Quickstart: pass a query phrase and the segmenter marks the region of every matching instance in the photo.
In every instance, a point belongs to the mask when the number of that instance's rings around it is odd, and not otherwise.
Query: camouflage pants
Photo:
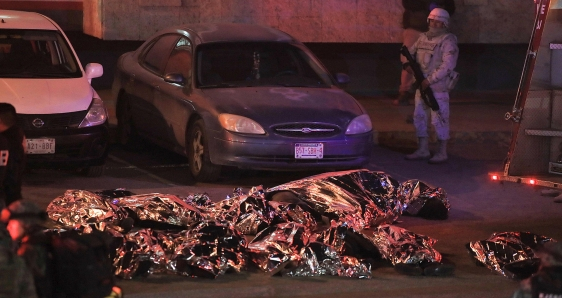
[[[413,123],[416,129],[416,137],[429,137],[428,130],[429,119],[435,130],[438,140],[448,140],[450,137],[449,130],[449,94],[446,92],[439,93],[435,92],[434,95],[439,106],[439,111],[434,111],[426,105],[422,98],[419,90],[417,90],[415,97],[415,106],[413,116]]]

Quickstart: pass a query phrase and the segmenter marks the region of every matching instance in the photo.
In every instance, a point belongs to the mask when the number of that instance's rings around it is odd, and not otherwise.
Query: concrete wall
[[[74,31],[83,29],[83,25],[82,18],[83,20],[82,0],[0,0],[0,9],[14,10],[31,11],[43,14],[49,17],[59,24],[64,31]]]
[[[304,42],[337,43],[399,43],[401,39],[401,22],[403,10],[400,0],[83,0],[83,29],[84,33],[106,40],[143,40],[164,27],[185,23],[220,22],[255,23],[266,25],[283,30]],[[456,11],[451,22],[451,30],[457,34],[460,43],[489,43],[496,44],[528,42],[534,19],[534,0],[456,0]]]

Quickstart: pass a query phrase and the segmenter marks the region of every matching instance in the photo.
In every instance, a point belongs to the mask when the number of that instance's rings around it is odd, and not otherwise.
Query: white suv
[[[101,99],[91,85],[91,79],[99,77],[103,74],[103,67],[96,63],[89,63],[84,70],[66,35],[54,21],[43,15],[37,13],[5,10],[0,10],[0,102],[10,102],[17,109],[19,125],[24,129],[27,140],[27,163],[29,167],[70,168],[82,169],[87,176],[98,176],[102,174],[109,143],[107,112]]]

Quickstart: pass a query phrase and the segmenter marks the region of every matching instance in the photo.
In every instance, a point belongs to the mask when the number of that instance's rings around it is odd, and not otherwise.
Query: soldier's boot
[[[445,140],[440,140],[439,142],[439,146],[438,150],[434,156],[428,161],[431,164],[439,164],[447,162],[448,158],[447,153],[447,141]]]
[[[406,161],[407,160],[424,160],[430,158],[430,154],[428,146],[429,139],[426,137],[422,137],[418,138],[418,149],[413,153],[405,156]]]
[[[399,92],[399,95],[397,99],[393,100],[392,104],[396,106],[408,106],[409,104],[409,100],[410,94],[407,92]]]

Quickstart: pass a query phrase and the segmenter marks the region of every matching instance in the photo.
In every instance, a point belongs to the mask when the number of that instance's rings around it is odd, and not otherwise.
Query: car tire
[[[86,177],[99,177],[103,175],[104,171],[104,165],[98,165],[96,166],[90,166],[86,168],[83,170]]]
[[[118,143],[130,149],[135,148],[138,139],[138,135],[134,126],[132,119],[132,115],[130,101],[126,94],[122,94],[118,100],[117,113],[117,139]]]
[[[208,144],[203,120],[199,119],[190,126],[187,137],[187,145],[186,143],[189,168],[191,174],[195,180],[203,182],[212,182],[217,180],[220,176],[221,168],[219,165],[212,164],[210,160]]]

